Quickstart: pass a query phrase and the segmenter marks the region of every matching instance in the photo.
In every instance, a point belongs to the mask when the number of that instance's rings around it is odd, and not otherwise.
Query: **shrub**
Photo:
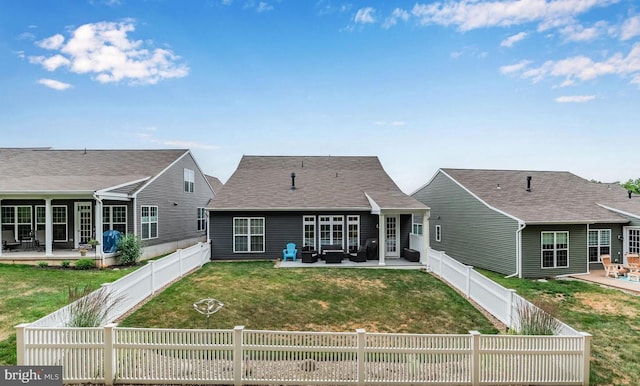
[[[45,261],[41,261],[37,263],[40,268],[46,268],[48,267],[48,263]]]
[[[121,238],[118,242],[117,248],[120,254],[118,259],[120,264],[125,265],[135,265],[142,254],[142,242],[135,234],[129,233]]]
[[[74,288],[69,287],[69,318],[66,323],[66,327],[97,327],[102,325],[107,319],[111,311],[116,308],[121,301],[124,300],[124,295],[114,295],[107,287],[103,287],[93,292],[88,285],[80,289],[76,287]]]
[[[557,304],[540,299],[536,299],[533,304],[523,301],[517,305],[517,313],[520,323],[520,328],[518,333],[522,335],[554,335],[560,327],[560,321],[556,319],[557,309]]]
[[[84,259],[80,259],[76,261],[75,266],[76,269],[83,270],[94,269],[95,267],[95,263],[93,259],[86,258]]]
[[[68,260],[65,260],[61,262],[61,267],[65,269],[66,269],[70,268],[71,264],[72,263]]]

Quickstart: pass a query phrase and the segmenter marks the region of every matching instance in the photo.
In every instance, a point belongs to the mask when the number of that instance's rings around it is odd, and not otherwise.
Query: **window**
[[[234,253],[249,252],[265,252],[265,222],[264,218],[234,218]]]
[[[2,208],[2,229],[13,231],[16,239],[18,240],[31,237],[32,229],[32,206],[6,206]]]
[[[316,220],[315,216],[303,216],[303,247],[311,247],[314,251],[316,248]]]
[[[435,241],[440,242],[441,242],[441,233],[442,233],[441,229],[441,225],[436,225],[435,228]]]
[[[197,208],[197,230],[200,231],[206,231],[206,223],[207,225],[206,217],[206,213],[205,208]]]
[[[67,223],[67,206],[52,206],[52,222],[53,242],[63,242],[68,240]]]
[[[423,216],[421,215],[412,215],[412,233],[418,235],[422,235],[423,233]]]
[[[348,215],[347,218],[347,224],[348,246],[348,251],[351,253],[355,253],[358,249],[360,244],[359,235],[359,216],[355,215]]]
[[[195,177],[194,171],[189,169],[184,168],[184,191],[187,192],[193,193],[194,191]]]
[[[541,239],[542,263],[542,268],[549,268],[568,267],[568,237],[569,233],[565,231],[558,232],[542,232]]]
[[[102,220],[103,224],[103,232],[110,230],[116,230],[124,234],[127,232],[127,207],[123,205],[114,206],[110,205],[104,205],[103,208],[103,216]]]
[[[319,216],[320,242],[321,246],[328,245],[338,245],[343,246],[343,224],[344,220],[343,216]]]
[[[588,244],[589,262],[600,262],[600,256],[604,254],[610,254],[611,249],[610,246],[611,234],[611,230],[607,229],[602,229],[598,230],[589,230],[588,235]]]
[[[141,206],[141,239],[152,239],[158,237],[158,206]]]

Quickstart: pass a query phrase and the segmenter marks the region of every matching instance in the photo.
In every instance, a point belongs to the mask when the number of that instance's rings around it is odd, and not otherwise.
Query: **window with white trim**
[[[636,254],[640,254],[640,229],[636,228],[628,228],[626,236],[626,241],[628,248],[628,253]]]
[[[103,215],[102,219],[103,223],[103,232],[110,230],[116,230],[124,234],[127,232],[127,209],[126,205],[103,205]]]
[[[259,253],[265,251],[265,218],[233,218],[233,230],[234,242],[233,249],[234,253]]]
[[[2,230],[9,230],[14,232],[14,236],[16,240],[32,237],[32,206],[3,206],[1,215],[2,219]]]
[[[611,251],[610,245],[611,243],[611,229],[590,229],[588,233],[588,250],[589,262],[600,262],[600,255],[606,254],[610,255]]]
[[[569,266],[568,258],[569,248],[568,242],[569,232],[565,231],[560,231],[556,232],[541,232],[541,248],[542,268],[565,268]]]
[[[442,234],[441,225],[435,225],[435,241],[440,242],[441,242],[441,236]]]
[[[67,206],[63,205],[52,205],[52,233],[54,242],[64,242],[68,241],[68,229],[67,210]],[[36,230],[45,231],[46,223],[46,206],[35,206]]]
[[[186,168],[184,170],[184,191],[187,192],[193,193],[194,191],[195,179],[195,175],[194,171]]]
[[[328,245],[341,245],[344,249],[344,242],[343,244],[344,235],[343,237],[344,217],[342,216],[320,216],[319,219],[320,241],[321,246]]]
[[[311,247],[312,250],[316,250],[316,216],[303,216],[303,247]]]
[[[359,249],[360,241],[359,234],[360,236],[359,230],[360,216],[356,215],[348,215],[347,218],[347,223],[348,251],[351,253],[355,253]]]
[[[207,228],[206,223],[207,225],[206,216],[206,211],[204,207],[199,207],[201,208],[197,208],[197,230],[200,231],[206,231]]]
[[[141,205],[141,237],[143,240],[157,238],[158,236],[158,206],[153,206]]]
[[[419,215],[414,215],[416,214],[412,215],[412,233],[418,235],[422,235],[423,233],[423,217],[425,216]]]

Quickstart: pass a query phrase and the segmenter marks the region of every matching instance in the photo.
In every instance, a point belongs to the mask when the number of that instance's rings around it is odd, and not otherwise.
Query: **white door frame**
[[[395,258],[400,257],[400,217],[398,214],[389,214],[385,216],[385,222],[384,226],[385,230],[384,249],[386,257]],[[390,231],[394,232],[392,235],[395,240],[394,246],[387,243],[389,242]],[[390,230],[389,225],[389,221],[392,220],[393,227]],[[389,250],[390,245],[395,250]]]
[[[626,264],[626,254],[629,253],[630,230],[633,230],[640,231],[640,226],[623,226],[623,264]]]
[[[93,237],[93,225],[92,202],[75,202],[74,205],[74,248],[78,248],[81,240],[81,231],[82,233],[81,224],[81,209],[85,209],[87,211],[89,218],[88,216],[89,233],[87,241]]]

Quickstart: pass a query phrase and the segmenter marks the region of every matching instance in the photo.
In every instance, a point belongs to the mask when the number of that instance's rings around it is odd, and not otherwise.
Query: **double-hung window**
[[[542,232],[541,237],[542,268],[564,268],[569,266],[568,258],[569,248],[569,233],[566,231],[560,231],[556,232]]]
[[[256,218],[248,217],[246,218],[233,218],[234,226],[233,225],[234,236],[234,253],[257,252],[265,252],[265,218]]]
[[[127,207],[124,205],[104,205],[103,208],[103,232],[110,230],[116,230],[124,234],[127,232]]]
[[[201,207],[197,209],[197,230],[200,231],[206,231],[206,222],[207,224],[206,217],[206,213],[205,208]]]
[[[611,229],[591,229],[588,233],[588,244],[589,262],[600,262],[600,256],[604,254],[610,254],[611,248],[610,249],[611,239]]]
[[[195,179],[195,175],[194,171],[186,168],[184,170],[184,191],[186,192],[193,193],[194,191]]]
[[[141,208],[141,239],[152,239],[158,237],[158,206],[150,206],[143,205]]]
[[[416,235],[422,235],[423,233],[423,216],[421,215],[414,215],[416,214],[412,215],[412,233]]]

